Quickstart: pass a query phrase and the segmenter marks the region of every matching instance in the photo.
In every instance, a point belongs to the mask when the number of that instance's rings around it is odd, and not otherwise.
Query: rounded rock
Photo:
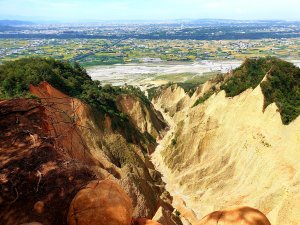
[[[43,201],[39,201],[35,203],[34,206],[34,211],[39,214],[43,214],[45,209],[45,205]]]
[[[78,192],[72,201],[70,207],[68,217],[68,224],[71,225],[129,225],[131,224],[133,209],[131,199],[127,195],[123,189],[116,183],[112,181],[106,180],[101,181],[93,181],[88,184],[85,188]]]
[[[162,224],[155,221],[144,218],[137,218],[139,219],[135,219],[134,222],[135,225],[162,225]]]
[[[239,208],[234,208],[226,210],[218,211],[211,213],[203,218],[197,225],[214,225],[218,224],[227,225],[271,225],[271,224],[267,218],[263,213],[256,209],[249,207],[237,207]]]

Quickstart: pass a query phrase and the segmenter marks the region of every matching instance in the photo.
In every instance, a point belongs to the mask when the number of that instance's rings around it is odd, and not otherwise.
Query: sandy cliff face
[[[160,178],[160,174],[155,171],[147,153],[149,149],[154,149],[155,144],[154,140],[142,134],[136,127],[142,127],[138,120],[136,126],[130,121],[123,126],[113,128],[113,119],[107,116],[96,113],[88,106],[79,100],[65,95],[47,83],[42,83],[38,86],[31,86],[30,91],[41,99],[40,101],[24,99],[16,100],[6,100],[0,102],[0,125],[1,129],[0,142],[0,182],[1,186],[0,199],[0,223],[9,225],[33,222],[39,222],[44,225],[61,224],[67,224],[66,220],[70,203],[76,193],[92,180],[101,180],[106,179],[113,180],[121,185],[132,201],[134,218],[141,217],[152,218],[160,206],[168,205],[160,197],[164,190],[164,186]],[[152,116],[157,123],[152,130],[159,136],[166,124],[159,118],[155,118],[156,114],[148,111],[152,108],[145,108],[145,113]],[[135,113],[128,113],[129,118],[134,117]],[[134,105],[139,104],[132,100]]]
[[[154,100],[157,107],[171,113],[171,131],[163,141],[164,146],[154,153],[153,159],[158,169],[162,171],[168,184],[167,188],[175,198],[179,198],[178,205],[184,215],[192,224],[196,224],[197,220],[213,211],[236,206],[248,206],[256,208],[266,214],[273,225],[293,225],[300,224],[300,165],[299,161],[300,153],[300,117],[288,125],[283,125],[276,104],[270,104],[263,113],[264,96],[259,86],[255,90],[250,89],[233,98],[226,98],[224,90],[215,94],[202,104],[191,108],[198,96],[204,93],[200,91],[190,98],[183,96],[179,90],[170,88]],[[178,105],[184,98],[185,103],[178,110]]]
[[[154,109],[153,105],[145,103],[144,103],[136,97],[135,96],[127,95],[120,95],[117,100],[120,110],[129,116],[134,125],[138,128],[140,132],[145,133],[147,133],[151,135],[155,138],[161,138],[162,136],[161,134],[163,130],[167,127],[167,125],[163,118],[162,114]]]
[[[190,99],[189,97],[182,88],[175,84],[173,85],[172,85],[166,89],[158,96],[153,100],[155,103],[156,108],[160,109],[163,113],[167,113],[172,116],[178,111],[182,109],[180,106],[184,106],[185,107]]]

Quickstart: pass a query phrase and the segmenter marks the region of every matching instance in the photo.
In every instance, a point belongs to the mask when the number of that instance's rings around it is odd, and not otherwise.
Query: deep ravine
[[[155,109],[161,112],[165,120],[169,124],[169,128],[163,138],[158,142],[160,144],[156,148],[154,153],[151,156],[151,160],[155,167],[157,171],[159,171],[162,175],[162,181],[166,184],[165,189],[170,193],[173,198],[173,207],[180,213],[181,219],[184,225],[189,225],[189,224],[193,225],[198,223],[200,218],[197,218],[195,213],[188,205],[189,200],[187,196],[183,195],[183,193],[179,184],[174,182],[172,171],[168,167],[165,163],[163,158],[162,153],[168,146],[170,144],[176,129],[176,124],[170,116],[161,109],[158,105],[153,103]]]

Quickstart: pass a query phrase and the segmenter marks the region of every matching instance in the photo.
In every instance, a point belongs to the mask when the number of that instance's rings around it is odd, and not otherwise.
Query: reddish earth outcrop
[[[248,207],[240,207],[231,209],[228,210],[218,211],[211,213],[202,219],[198,225],[230,225],[271,225],[271,224],[265,215],[261,212],[255,209]]]
[[[45,107],[45,111],[47,118],[49,122],[49,130],[50,134],[56,138],[56,143],[58,148],[64,149],[65,153],[78,160],[85,162],[89,165],[101,165],[94,158],[88,150],[88,143],[83,139],[80,128],[85,125],[84,122],[91,114],[91,109],[87,105],[75,98],[71,98],[53,87],[47,82],[43,82],[36,86],[30,85],[30,92],[35,95],[39,97],[41,101],[41,105]]]
[[[38,102],[34,100],[22,99],[6,101],[0,101],[0,126],[1,130],[0,135],[0,184],[1,188],[0,195],[0,224],[11,225],[33,222],[33,221],[40,222],[44,225],[57,224],[63,224],[70,203],[75,194],[79,191],[81,187],[89,181],[94,179],[95,174],[91,168],[79,163],[75,164],[70,162],[71,158],[56,146],[55,138],[51,135],[49,122],[44,107]]]
[[[83,189],[77,193],[71,204],[68,217],[68,224],[71,225],[129,225],[131,224],[133,209],[132,205],[131,200],[120,186],[114,182],[107,180],[101,181],[93,181],[90,183]]]
[[[144,218],[137,218],[139,219],[135,219],[133,224],[136,225],[163,225],[155,221]]]
[[[160,177],[153,172],[154,168],[147,155],[140,138],[141,134],[131,123],[126,124],[134,136],[137,132],[136,138],[128,140],[121,127],[116,130],[112,129],[111,124],[113,119],[105,115],[94,113],[91,108],[79,100],[65,95],[45,82],[37,86],[30,86],[30,91],[41,99],[37,100],[27,99],[0,100],[0,224],[11,225],[29,224],[34,222],[46,225],[66,225],[68,212],[70,204],[75,195],[91,181],[109,179],[115,181],[119,180],[122,188],[130,197],[133,203],[133,217],[146,217],[150,218],[155,214],[161,194],[164,190]]]

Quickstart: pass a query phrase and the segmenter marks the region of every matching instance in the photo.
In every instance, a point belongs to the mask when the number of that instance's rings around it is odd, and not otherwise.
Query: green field
[[[0,39],[0,62],[8,61],[30,56],[51,57],[62,60],[71,60],[76,57],[79,57],[78,62],[85,67],[97,65],[109,65],[118,64],[147,62],[147,60],[156,59],[166,62],[192,62],[196,60],[231,60],[236,59],[240,60],[245,58],[269,56],[273,56],[285,59],[300,59],[300,38],[292,39],[274,39],[252,40],[232,40],[210,41],[180,40],[146,40],[132,39],[124,40],[115,44],[118,40],[95,39],[48,39],[34,40],[12,39]]]

